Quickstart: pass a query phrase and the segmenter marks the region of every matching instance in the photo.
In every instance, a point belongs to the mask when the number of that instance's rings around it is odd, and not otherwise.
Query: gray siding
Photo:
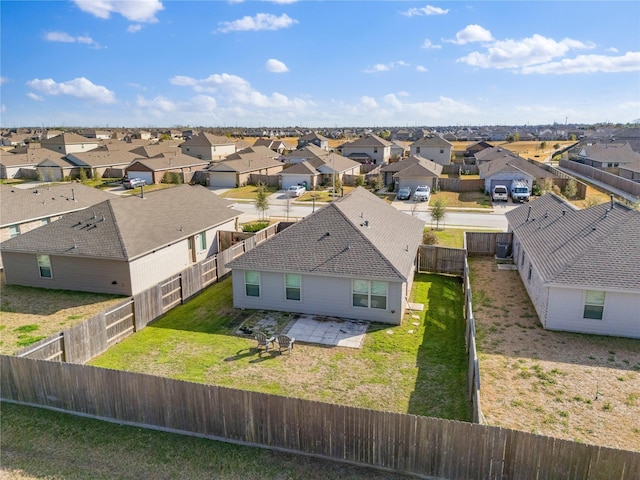
[[[329,277],[310,275],[301,275],[301,301],[285,300],[285,286],[284,273],[261,272],[260,297],[249,297],[245,295],[244,270],[233,269],[233,289],[234,307],[239,308],[261,309],[331,316],[373,321],[394,324],[400,324],[406,305],[404,298],[406,290],[406,284],[400,283],[389,283],[387,302],[387,309],[383,310],[352,306],[352,279],[348,278]]]
[[[50,256],[53,278],[40,278],[36,254],[3,252],[2,256],[5,269],[7,283],[12,284],[42,288],[74,290],[126,295],[131,295],[131,280],[129,276],[128,263],[120,261],[80,258],[60,256]]]

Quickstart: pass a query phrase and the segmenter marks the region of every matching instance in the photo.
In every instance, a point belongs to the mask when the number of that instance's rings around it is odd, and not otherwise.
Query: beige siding
[[[410,150],[410,155],[418,155],[422,157],[433,161],[436,163],[443,165],[448,165],[451,163],[451,159],[452,147],[431,147],[419,146],[411,145]],[[440,153],[440,150],[443,150],[443,153]],[[418,148],[421,150],[418,153]]]
[[[330,277],[311,275],[302,275],[301,301],[285,300],[285,286],[284,273],[261,272],[260,297],[249,297],[245,295],[244,280],[244,270],[233,270],[233,288],[234,306],[240,308],[264,309],[300,313],[331,316],[380,322],[392,324],[400,324],[406,303],[403,298],[403,283],[398,282],[389,284],[386,310],[357,307],[352,307],[352,280],[348,278]]]
[[[130,263],[132,283],[132,290],[134,295],[180,272],[186,268],[192,263],[189,256],[188,241],[186,239],[170,246],[135,260]]]
[[[56,289],[62,289],[126,295],[131,295],[131,283],[127,263],[123,261],[78,258],[67,256],[50,256],[53,278],[40,278],[36,254],[3,252],[2,255],[7,283],[11,284]]]

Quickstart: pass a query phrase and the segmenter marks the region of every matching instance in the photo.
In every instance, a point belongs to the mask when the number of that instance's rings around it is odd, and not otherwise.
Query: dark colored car
[[[396,197],[397,200],[409,200],[411,197],[411,187],[403,187],[399,189],[399,190]]]
[[[138,178],[125,178],[122,183],[124,188],[127,189],[131,189],[146,185],[146,181],[144,179]]]

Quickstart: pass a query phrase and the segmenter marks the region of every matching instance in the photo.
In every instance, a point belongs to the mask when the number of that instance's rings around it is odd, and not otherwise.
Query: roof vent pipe
[[[562,211],[562,216],[565,216],[566,215],[566,211],[564,208]]]
[[[529,220],[532,208],[530,205],[528,208],[528,211],[527,216],[525,222],[528,222]]]
[[[614,207],[614,196],[612,193],[610,196],[610,206],[612,210]]]
[[[76,202],[74,201],[76,201],[75,195],[75,192],[73,188],[71,189],[72,197],[72,201]]]

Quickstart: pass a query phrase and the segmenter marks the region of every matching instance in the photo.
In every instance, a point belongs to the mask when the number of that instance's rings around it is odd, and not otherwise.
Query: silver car
[[[414,201],[428,201],[430,197],[430,194],[431,190],[429,186],[421,185],[422,186],[417,186],[413,195]]]

